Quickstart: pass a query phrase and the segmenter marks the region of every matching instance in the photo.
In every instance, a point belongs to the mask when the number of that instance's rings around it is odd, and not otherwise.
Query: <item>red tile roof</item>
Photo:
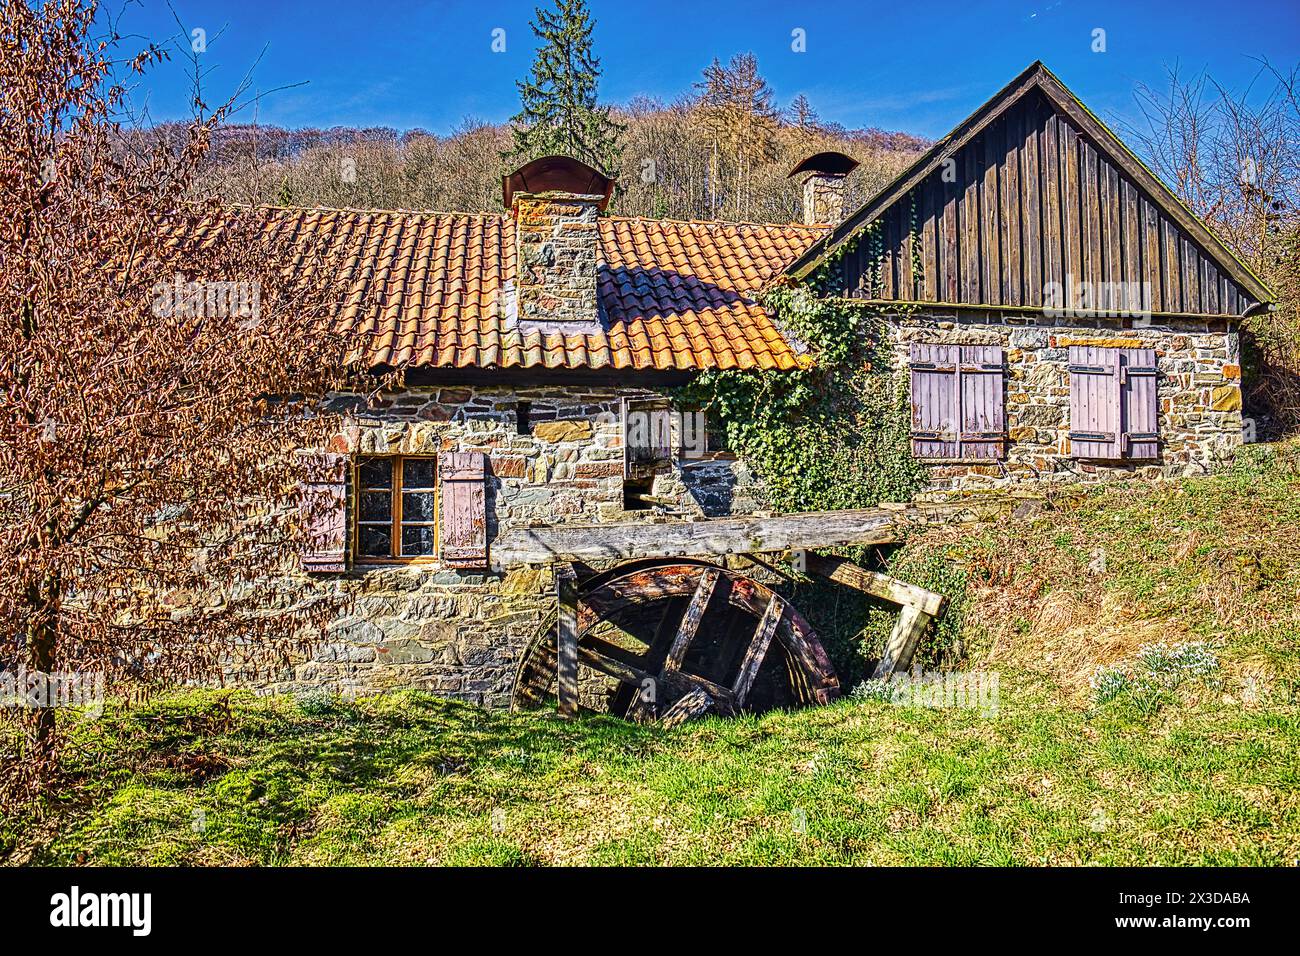
[[[600,333],[564,335],[519,332],[507,303],[506,286],[515,273],[513,223],[510,216],[314,209],[271,209],[266,227],[273,241],[294,243],[302,266],[319,254],[323,267],[343,269],[350,292],[341,320],[371,335],[371,364],[466,368],[525,367],[658,370],[797,367],[804,360],[753,297],[827,231],[824,227],[671,221],[610,217],[600,219],[601,260],[597,284],[605,321]]]

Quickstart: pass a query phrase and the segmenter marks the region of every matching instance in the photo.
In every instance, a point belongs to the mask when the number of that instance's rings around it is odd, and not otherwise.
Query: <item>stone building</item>
[[[859,210],[842,219],[842,183],[854,164],[843,156],[816,156],[796,169],[810,207],[803,225],[660,221],[612,216],[604,211],[616,185],[597,171],[562,157],[537,160],[505,179],[502,215],[276,209],[275,233],[311,246],[346,274],[356,293],[341,320],[369,332],[375,369],[402,369],[403,386],[372,403],[358,395],[331,395],[326,404],[347,422],[319,455],[312,493],[332,505],[304,562],[304,588],[354,592],[353,612],[335,621],[315,655],[283,673],[278,689],[329,686],[353,692],[412,686],[491,705],[508,702],[520,651],[556,604],[553,571],[545,566],[494,567],[491,543],[511,530],[540,525],[696,519],[764,511],[762,483],[736,458],[716,449],[699,415],[666,402],[663,392],[705,369],[796,369],[814,361],[756,300],[771,283],[829,275],[828,294],[866,301],[886,314],[899,372],[911,380],[914,452],[928,463],[937,489],[1171,475],[1212,467],[1242,440],[1238,322],[1271,300],[1264,285],[1040,64],[1033,65]]]

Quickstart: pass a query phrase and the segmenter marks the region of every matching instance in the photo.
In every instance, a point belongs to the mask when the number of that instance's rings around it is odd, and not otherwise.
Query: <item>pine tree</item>
[[[792,102],[787,112],[788,122],[799,130],[805,132],[818,130],[821,124],[819,115],[808,99],[803,93],[799,93]]]
[[[601,64],[592,51],[593,22],[585,0],[556,0],[553,10],[536,9],[532,29],[542,45],[536,52],[529,77],[518,84],[522,108],[513,118],[514,148],[502,157],[515,166],[542,156],[556,154],[572,156],[613,176],[619,157],[618,138],[624,127],[612,119],[609,108],[596,103]]]

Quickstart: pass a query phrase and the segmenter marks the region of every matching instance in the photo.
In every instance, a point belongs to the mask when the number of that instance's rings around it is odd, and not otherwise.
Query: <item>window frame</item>
[[[356,504],[349,526],[351,538],[350,543],[355,563],[367,565],[402,564],[433,564],[439,561],[441,542],[440,516],[441,504],[441,484],[437,454],[358,454],[353,460],[351,472],[352,497]],[[386,556],[366,555],[361,552],[361,529],[363,525],[380,525],[382,522],[365,522],[361,521],[362,467],[364,463],[377,460],[389,461],[391,465],[390,509],[391,517],[388,523],[390,536],[390,553]],[[433,515],[429,521],[403,521],[403,502],[405,491],[403,483],[403,463],[408,460],[429,461],[433,466],[433,485],[431,489],[421,488],[415,490],[433,494]],[[433,538],[433,552],[425,555],[401,555],[402,528],[407,527],[431,527]]]

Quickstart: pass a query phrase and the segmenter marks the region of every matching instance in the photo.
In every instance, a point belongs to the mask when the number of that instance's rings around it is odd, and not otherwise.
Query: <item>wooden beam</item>
[[[809,552],[804,557],[806,571],[899,605],[914,607],[922,613],[934,617],[942,613],[948,600],[946,596],[908,583],[892,577],[867,570],[844,558],[824,556]]]
[[[697,632],[702,618],[720,576],[720,571],[710,568],[704,572],[678,627],[663,666],[664,671],[679,670],[691,643]]]
[[[898,542],[909,528],[937,524],[969,524],[989,521],[1035,508],[1038,501],[1010,495],[989,495],[956,502],[910,504],[867,509],[804,513],[761,517],[751,516],[653,523],[624,522],[595,525],[540,526],[504,532],[491,545],[493,569],[502,570],[521,564],[546,564],[559,561],[597,562],[601,561],[768,552]]]
[[[873,673],[873,678],[882,678],[898,670],[905,670],[909,664],[921,637],[933,618],[911,605],[903,605],[884,652]]]
[[[577,715],[579,707],[578,672],[578,595],[575,569],[567,564],[556,568],[556,589],[558,602],[556,659],[558,711],[563,716],[572,717]]]
[[[668,728],[675,727],[687,721],[701,716],[713,707],[713,699],[703,689],[696,689],[692,690],[672,704],[664,713],[660,721],[662,726]]]
[[[784,611],[784,603],[774,596],[766,609],[753,638],[747,649],[737,678],[732,690],[735,697],[735,705],[738,709],[743,705],[774,636]]]

